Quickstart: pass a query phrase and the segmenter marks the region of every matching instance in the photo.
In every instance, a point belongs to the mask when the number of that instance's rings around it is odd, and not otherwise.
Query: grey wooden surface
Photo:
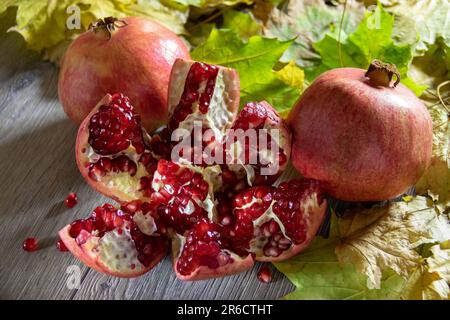
[[[85,267],[68,253],[61,253],[55,247],[57,230],[75,219],[87,216],[92,209],[108,200],[89,188],[80,175],[75,164],[74,149],[77,127],[67,119],[57,98],[57,68],[50,63],[40,61],[39,56],[27,50],[21,37],[14,33],[4,34],[4,28],[0,28],[0,299],[276,299],[292,291],[294,287],[280,273],[274,272],[273,282],[265,285],[257,280],[258,264],[249,272],[226,278],[195,282],[182,282],[175,277],[168,257],[150,272],[139,278],[128,280],[105,276]],[[79,289],[69,289],[66,284],[68,280],[67,268],[72,265],[80,266],[81,272],[81,284]],[[29,236],[39,237],[43,248],[37,252],[27,253],[22,250],[22,241]],[[79,195],[79,204],[73,209],[66,209],[62,201],[71,190]]]

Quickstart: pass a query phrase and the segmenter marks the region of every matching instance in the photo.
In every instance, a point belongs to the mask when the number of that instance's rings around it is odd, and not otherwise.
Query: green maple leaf
[[[284,81],[280,80],[273,68],[285,50],[291,45],[292,41],[283,41],[256,36],[249,37],[248,42],[243,42],[236,33],[230,30],[213,29],[207,41],[192,51],[191,55],[193,59],[209,63],[216,64],[233,68],[237,70],[240,76],[241,94],[241,105],[251,101],[257,101],[266,100],[271,104],[279,111],[289,109],[298,97],[300,93],[300,89],[287,85]]]

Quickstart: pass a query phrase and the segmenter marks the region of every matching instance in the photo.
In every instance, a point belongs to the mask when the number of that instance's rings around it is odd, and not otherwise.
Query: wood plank
[[[75,260],[70,254],[57,252],[55,246],[57,231],[66,224],[77,218],[85,217],[94,207],[108,200],[91,190],[83,180],[76,167],[74,153],[74,145],[77,127],[67,119],[57,99],[57,68],[52,64],[40,61],[38,55],[26,50],[20,37],[15,34],[8,34],[0,37],[0,56],[2,60],[0,67],[0,176],[2,180],[0,189],[0,298],[57,299],[258,299],[275,299],[293,290],[292,286],[281,274],[276,273],[271,284],[260,283],[256,278],[257,267],[248,272],[227,278],[196,282],[182,282],[175,277],[168,257],[149,273],[140,278],[128,280],[109,277],[88,269]],[[69,277],[65,270],[72,265],[80,266],[82,281],[80,289],[69,289],[66,284]],[[33,253],[25,253],[21,247],[23,241],[28,235],[40,238],[43,249]],[[66,209],[62,201],[70,191],[77,192],[80,202],[74,209]]]

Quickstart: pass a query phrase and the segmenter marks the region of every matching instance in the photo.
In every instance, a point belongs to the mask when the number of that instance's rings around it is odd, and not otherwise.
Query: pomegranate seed
[[[62,240],[58,240],[56,244],[57,249],[62,252],[67,252],[68,250],[68,249]]]
[[[260,281],[264,283],[268,283],[272,280],[272,276],[270,268],[267,266],[262,266],[258,272],[257,276]]]
[[[78,202],[77,194],[73,192],[71,192],[64,201],[64,204],[69,208],[73,208]]]
[[[23,249],[28,252],[30,252],[35,251],[39,249],[39,244],[38,239],[33,237],[30,237],[26,239],[25,240],[23,243]]]

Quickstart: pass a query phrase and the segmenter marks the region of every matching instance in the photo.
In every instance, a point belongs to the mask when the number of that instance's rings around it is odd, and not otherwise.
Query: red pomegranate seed
[[[272,280],[272,276],[270,268],[267,266],[262,266],[258,272],[257,276],[260,281],[264,283],[268,283]]]
[[[77,194],[73,192],[71,192],[64,201],[65,205],[69,208],[73,208],[78,202]]]
[[[26,239],[25,240],[23,243],[23,249],[28,252],[30,252],[35,251],[39,249],[39,246],[38,239],[33,237],[30,237]]]
[[[57,249],[62,252],[67,252],[68,250],[68,249],[62,240],[58,240],[56,244]]]

